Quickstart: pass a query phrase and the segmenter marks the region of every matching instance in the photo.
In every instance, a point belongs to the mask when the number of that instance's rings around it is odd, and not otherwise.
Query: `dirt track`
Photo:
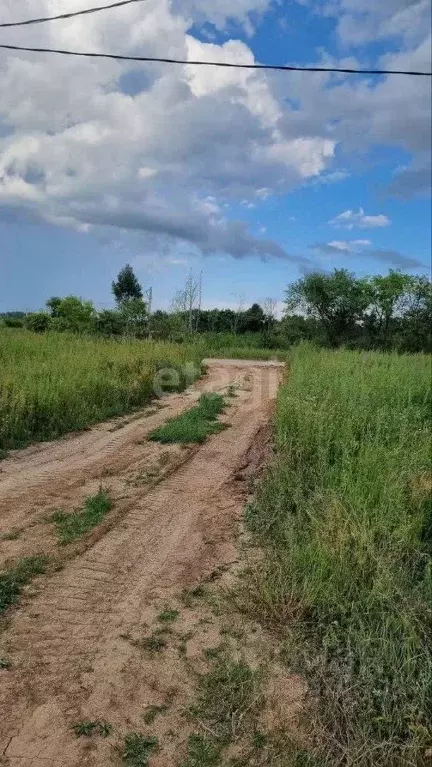
[[[178,696],[160,751],[149,764],[158,767],[178,765],[177,745],[182,742],[182,722],[175,720],[188,701],[190,683],[178,667],[177,653],[166,653],[162,663],[143,653],[138,641],[155,627],[156,614],[167,604],[177,603],[181,590],[194,587],[236,560],[235,534],[244,501],[245,484],[237,480],[258,457],[260,441],[282,373],[280,365],[211,360],[207,377],[182,395],[171,395],[163,400],[163,408],[122,424],[105,424],[78,436],[27,450],[3,463],[0,478],[0,523],[2,532],[19,529],[19,538],[0,544],[9,558],[39,551],[53,553],[57,545],[51,525],[46,523],[46,513],[53,508],[73,508],[102,482],[110,486],[115,506],[106,523],[67,557],[63,570],[40,578],[30,596],[12,613],[9,625],[0,637],[0,655],[11,659],[11,669],[0,671],[0,753],[10,767],[68,767],[121,765],[117,742],[126,732],[148,730],[142,723],[142,710],[156,699]],[[231,399],[224,419],[231,426],[198,448],[167,447],[145,441],[146,434],[167,417],[190,406],[204,390],[221,391],[233,381],[239,386],[237,396]],[[106,720],[113,725],[114,735],[96,742],[74,737],[70,726],[83,719]],[[168,733],[179,727],[177,743]],[[186,612],[181,618],[183,630],[188,629]]]

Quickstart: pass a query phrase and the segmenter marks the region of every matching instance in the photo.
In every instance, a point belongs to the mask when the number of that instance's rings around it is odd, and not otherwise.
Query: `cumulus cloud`
[[[166,242],[187,242],[205,254],[223,251],[238,259],[252,254],[264,258],[291,258],[301,267],[307,260],[289,255],[276,242],[251,234],[243,222],[225,219],[220,212],[234,202],[263,200],[276,189],[283,193],[326,170],[331,165],[336,141],[317,130],[315,135],[287,135],[280,123],[285,108],[270,79],[260,72],[186,67],[170,68],[155,64],[140,68],[120,62],[95,62],[1,53],[0,62],[0,150],[0,201],[4,215],[40,219],[85,230],[94,227],[142,232]],[[65,24],[22,29],[19,36],[11,29],[10,42],[100,51],[205,59],[254,62],[254,55],[246,43],[233,39],[219,45],[201,42],[189,32],[191,24],[205,17],[221,27],[233,20],[244,24],[253,12],[264,12],[270,3],[265,0],[220,0],[211,4],[195,1],[148,0],[142,4],[74,20]],[[52,13],[51,0],[34,0],[31,11],[34,16]],[[9,2],[5,19],[16,17],[16,4]]]
[[[44,220],[86,231],[93,228],[141,233],[162,249],[183,241],[205,255],[222,251],[235,257],[288,258],[304,269],[308,261],[287,252],[269,237],[254,236],[243,221],[234,221],[224,214],[232,204],[264,205],[267,199],[308,183],[332,183],[343,179],[348,171],[333,167],[340,154],[363,153],[381,143],[403,148],[415,158],[392,182],[393,193],[408,194],[424,183],[428,159],[430,114],[428,83],[388,78],[378,82],[298,73],[280,76],[255,71],[131,64],[0,52],[0,206],[2,218]],[[110,52],[252,63],[255,57],[246,42],[231,39],[222,43],[204,43],[193,32],[204,21],[227,31],[233,21],[248,29],[271,5],[271,0],[148,0],[113,11],[75,19],[65,24],[41,25],[8,31],[8,41],[19,44]],[[427,40],[416,37],[408,39],[404,51],[389,58],[386,65],[421,66],[428,57]],[[384,215],[368,216],[360,209],[338,223],[348,228],[386,226],[389,222]],[[31,0],[23,16],[52,14],[53,0]],[[361,0],[342,0],[344,14],[356,15]],[[5,0],[4,21],[16,18],[16,2]],[[83,7],[80,0],[68,0],[70,9]],[[372,0],[364,13],[374,14]]]
[[[374,40],[385,39],[399,39],[407,43],[415,43],[423,38],[425,29],[430,28],[430,4],[428,0],[374,0],[328,0],[323,9],[324,15],[333,16],[337,19],[337,32],[344,45],[359,46]],[[314,5],[314,0],[301,0],[307,4]]]
[[[362,207],[360,207],[358,211],[348,210],[344,211],[328,222],[331,225],[337,228],[343,228],[347,229],[360,228],[364,229],[371,228],[381,228],[389,226],[391,222],[389,218],[384,214],[370,215],[366,215]]]

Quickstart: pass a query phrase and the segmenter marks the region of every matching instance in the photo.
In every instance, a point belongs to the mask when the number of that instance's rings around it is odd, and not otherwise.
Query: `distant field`
[[[432,519],[430,461],[431,433],[430,357],[423,355],[404,356],[299,348],[292,357],[290,375],[279,392],[276,427],[276,458],[263,483],[256,502],[247,511],[247,523],[263,545],[266,553],[264,563],[248,576],[250,609],[278,636],[285,636],[282,654],[288,666],[306,674],[314,697],[310,717],[316,741],[309,765],[355,765],[359,767],[425,765],[432,740],[432,645],[431,590]]]
[[[202,356],[199,348],[186,345],[140,341],[120,341],[89,338],[66,334],[53,334],[38,335],[22,330],[0,329],[0,449],[5,450],[26,445],[35,441],[55,438],[67,432],[81,429],[105,419],[125,413],[148,402],[153,394],[153,380],[156,370],[167,367],[179,368],[187,362],[200,364]],[[180,388],[188,383],[181,373]]]

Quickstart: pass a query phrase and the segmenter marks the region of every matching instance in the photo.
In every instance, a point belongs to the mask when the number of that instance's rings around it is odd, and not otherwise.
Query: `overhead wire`
[[[288,72],[313,72],[379,76],[390,75],[421,76],[432,77],[432,72],[392,69],[369,69],[315,66],[305,66],[283,65],[278,64],[242,63],[199,60],[191,60],[163,57],[137,56],[92,52],[85,52],[51,48],[22,46],[7,44],[0,44],[0,49],[15,51],[56,54],[68,56],[150,63],[160,63],[174,65],[205,66],[249,70],[268,70]],[[138,0],[124,0],[123,4]]]
[[[144,0],[117,0],[119,1],[109,4],[80,10],[47,17],[35,18],[22,21],[12,22],[4,22],[0,23],[0,28],[8,28],[26,26],[60,20],[70,19],[76,17],[84,15],[91,14],[140,2]]]

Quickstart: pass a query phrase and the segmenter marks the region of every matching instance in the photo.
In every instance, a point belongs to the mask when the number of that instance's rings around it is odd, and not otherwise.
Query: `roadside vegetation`
[[[154,379],[158,370],[168,369],[176,374],[168,376],[165,385],[162,373],[158,378],[161,390],[184,389],[200,371],[201,356],[199,350],[184,345],[128,339],[121,341],[83,337],[79,335],[54,333],[39,335],[27,331],[0,329],[0,448],[5,450],[24,446],[35,441],[52,439],[71,431],[83,429],[94,423],[123,414],[148,403],[154,395]]]
[[[44,573],[47,565],[48,560],[46,556],[38,555],[40,556],[29,557],[21,559],[13,567],[0,571],[0,615],[10,606],[17,602],[24,587],[37,575]]]
[[[223,396],[216,393],[206,393],[201,396],[198,405],[183,413],[170,419],[164,424],[152,431],[149,436],[150,440],[165,443],[202,443],[211,434],[217,433],[226,427],[217,420],[217,416],[223,411],[225,404]]]
[[[426,765],[432,737],[432,634],[431,587],[432,521],[430,463],[430,358],[422,355],[406,356],[319,350],[300,346],[293,356],[289,378],[281,388],[277,406],[275,459],[261,486],[256,501],[247,507],[246,524],[266,552],[263,562],[252,566],[245,580],[246,608],[281,638],[281,654],[288,666],[307,676],[311,692],[310,724],[316,739],[316,763],[362,767]]]

